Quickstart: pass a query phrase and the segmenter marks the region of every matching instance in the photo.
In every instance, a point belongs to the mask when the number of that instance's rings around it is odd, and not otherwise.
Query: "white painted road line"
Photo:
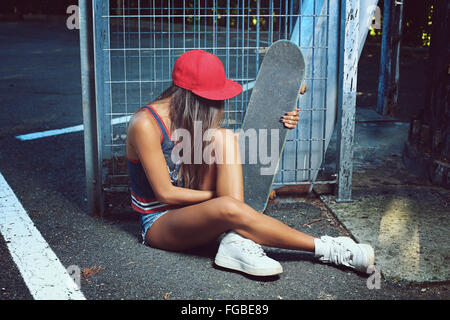
[[[34,140],[42,138],[70,133],[82,131],[84,130],[84,125],[75,125],[77,126],[66,127],[66,128],[50,130],[39,132],[32,133],[21,135],[16,136],[15,139],[16,138],[23,141]],[[131,115],[127,116],[124,116],[112,119],[111,124],[113,125],[125,123],[129,121],[131,117]]]
[[[6,243],[10,253],[34,299],[39,300],[85,300],[85,297],[65,268],[35,226],[23,207],[1,173],[0,174],[0,233],[3,237]]]
[[[32,140],[43,138],[51,136],[59,135],[67,133],[77,132],[85,130],[83,125],[76,125],[78,126],[74,126],[61,129],[49,130],[40,132],[32,133],[16,136],[16,138],[23,141]]]

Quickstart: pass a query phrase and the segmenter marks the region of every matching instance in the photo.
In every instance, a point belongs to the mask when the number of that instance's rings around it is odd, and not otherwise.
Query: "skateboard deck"
[[[279,40],[271,45],[264,57],[256,78],[241,130],[239,140],[241,151],[244,185],[244,192],[245,202],[259,212],[263,212],[266,207],[271,189],[278,167],[289,129],[285,128],[280,119],[286,112],[292,111],[296,108],[300,90],[304,79],[305,67],[304,59],[300,48],[293,42],[286,40]],[[255,133],[257,140],[256,144]]]

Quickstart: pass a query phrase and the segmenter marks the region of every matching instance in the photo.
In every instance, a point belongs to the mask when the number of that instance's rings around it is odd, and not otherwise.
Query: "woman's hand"
[[[293,111],[285,113],[285,115],[281,117],[281,121],[287,129],[294,129],[296,126],[300,118],[298,114],[298,113],[300,110],[300,108],[296,108],[295,111]]]
[[[288,112],[283,115],[280,120],[284,125],[286,128],[290,129],[294,129],[297,125],[298,122],[300,118],[298,114],[300,110],[300,108],[296,108],[295,111]],[[302,86],[299,93],[303,95],[306,91],[306,85],[302,85]]]

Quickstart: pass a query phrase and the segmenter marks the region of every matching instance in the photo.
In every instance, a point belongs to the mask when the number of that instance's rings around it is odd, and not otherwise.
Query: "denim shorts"
[[[145,236],[148,229],[152,226],[154,222],[169,211],[170,210],[166,210],[164,211],[147,214],[141,214],[140,218],[141,230],[142,240],[142,244],[146,244]]]

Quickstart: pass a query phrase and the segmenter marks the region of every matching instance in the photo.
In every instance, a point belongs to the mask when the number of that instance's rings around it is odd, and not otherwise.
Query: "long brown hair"
[[[195,94],[190,91],[173,84],[157,97],[155,101],[161,100],[171,97],[170,104],[170,114],[171,126],[170,130],[172,134],[177,129],[184,129],[188,131],[191,137],[194,137],[194,125],[196,121],[202,121],[202,137],[207,130],[219,127],[223,117],[224,101],[209,100],[201,97]],[[202,161],[202,164],[194,164],[194,160],[189,163],[181,163],[178,176],[183,178],[183,186],[192,189],[199,189],[209,165]],[[202,140],[202,154],[205,147],[212,142]],[[191,155],[194,156],[194,143],[191,143]]]

